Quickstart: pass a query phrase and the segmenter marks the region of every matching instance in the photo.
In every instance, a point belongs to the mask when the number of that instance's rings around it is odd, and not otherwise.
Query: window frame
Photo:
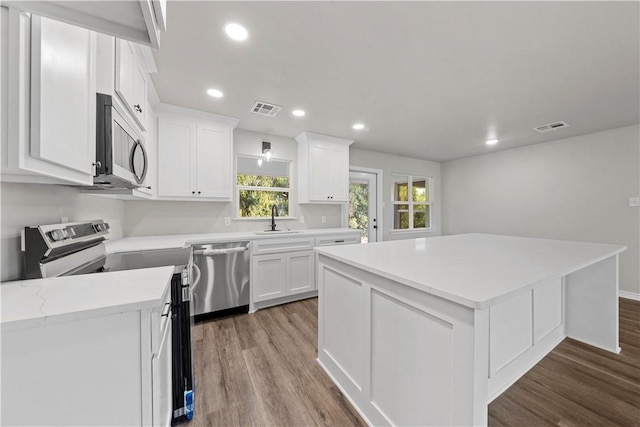
[[[432,219],[433,189],[433,177],[427,176],[417,175],[402,173],[392,173],[391,194],[391,203],[392,207],[391,218],[391,226],[390,233],[407,233],[426,232],[434,230]],[[428,213],[428,227],[414,228],[414,205],[423,205],[427,207]],[[427,190],[427,200],[424,202],[416,202],[412,200],[412,195],[413,183],[415,179],[420,180],[424,179]],[[396,228],[395,220],[395,205],[408,205],[407,211],[409,218],[409,228]],[[400,201],[396,200],[396,183],[393,179],[397,177],[407,178],[407,201]]]
[[[273,158],[270,160],[287,163],[289,187],[270,187],[252,186],[238,185],[238,158],[245,158],[257,160],[263,159],[265,161],[263,156],[259,156],[246,154],[236,154],[235,159],[234,178],[234,211],[235,213],[234,220],[246,220],[246,221],[270,219],[270,216],[252,217],[243,217],[239,215],[240,207],[240,191],[244,190],[265,191],[272,192],[276,191],[289,193],[289,196],[287,200],[288,208],[288,215],[275,217],[280,220],[285,219],[296,219],[291,214],[292,202],[291,204],[292,188],[292,175],[291,171],[292,161],[287,159]]]

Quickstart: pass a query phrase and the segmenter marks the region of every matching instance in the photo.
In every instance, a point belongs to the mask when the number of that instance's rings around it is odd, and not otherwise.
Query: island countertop
[[[551,278],[565,276],[586,266],[620,253],[626,250],[626,246],[484,234],[463,234],[456,235],[372,243],[365,245],[348,245],[314,249],[317,253],[345,263],[474,309],[484,309]]]

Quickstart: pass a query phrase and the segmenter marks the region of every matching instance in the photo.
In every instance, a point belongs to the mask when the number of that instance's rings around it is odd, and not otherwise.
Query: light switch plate
[[[224,217],[224,222],[225,226],[229,226],[231,223],[231,218],[229,217]]]
[[[299,219],[300,223],[304,223],[305,221],[305,220],[304,216],[299,216]]]
[[[326,223],[326,216],[322,216],[321,219],[321,221],[323,224]]]
[[[640,197],[630,197],[629,200],[629,206],[632,207],[640,207]]]

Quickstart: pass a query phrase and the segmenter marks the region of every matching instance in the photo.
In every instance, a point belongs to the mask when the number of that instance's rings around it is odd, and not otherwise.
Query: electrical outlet
[[[61,223],[67,223],[69,222],[68,217],[61,217],[60,222]]]
[[[629,200],[629,206],[632,207],[640,207],[640,197],[630,197]]]
[[[231,222],[231,218],[229,217],[224,217],[224,222],[225,226],[230,226]]]
[[[326,216],[322,216],[321,219],[321,221],[323,224],[326,223]]]
[[[304,216],[300,216],[299,218],[299,222],[302,223],[306,222],[305,221]]]

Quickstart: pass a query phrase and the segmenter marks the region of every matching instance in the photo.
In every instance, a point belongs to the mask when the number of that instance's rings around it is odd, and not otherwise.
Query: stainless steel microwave
[[[143,187],[148,168],[148,157],[142,139],[121,113],[112,96],[98,93],[97,97],[96,120],[96,154],[94,186],[101,189],[133,189]]]

